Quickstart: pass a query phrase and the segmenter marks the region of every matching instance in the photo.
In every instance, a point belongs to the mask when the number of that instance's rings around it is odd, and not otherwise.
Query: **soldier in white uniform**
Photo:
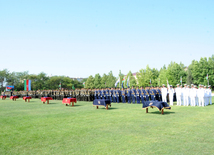
[[[197,107],[199,102],[198,99],[198,90],[196,85],[194,86],[195,96],[195,104]]]
[[[204,92],[203,85],[200,85],[200,88],[198,93],[199,95],[199,106],[204,106]]]
[[[163,102],[167,102],[166,98],[167,96],[167,89],[163,83],[163,86],[161,90],[162,94],[162,100]]]
[[[183,95],[183,100],[184,104],[182,105],[186,106],[187,105],[188,97],[186,93],[187,85],[188,84],[184,84],[184,88],[182,89]]]
[[[181,84],[180,88],[181,96],[181,105],[184,105],[184,101],[183,92],[183,88]]]
[[[172,106],[173,104],[173,100],[174,90],[172,86],[173,85],[170,85],[169,94],[170,105]]]
[[[181,106],[181,87],[180,89],[179,84],[177,84],[177,88],[175,88],[176,96],[177,102],[177,106]]]
[[[208,92],[206,86],[204,86],[204,103],[206,107],[208,104]]]
[[[195,90],[194,86],[195,85],[191,84],[190,94],[190,98],[191,106],[195,106],[195,98],[196,94],[194,93],[196,93]]]
[[[209,100],[209,104],[212,105],[212,95],[211,86],[209,84],[208,88],[208,92]]]

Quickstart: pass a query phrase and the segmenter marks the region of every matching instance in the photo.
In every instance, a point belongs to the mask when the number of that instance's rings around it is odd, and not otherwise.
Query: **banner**
[[[6,91],[13,91],[14,90],[14,86],[6,86]]]
[[[31,80],[24,80],[24,90],[26,91],[30,91],[31,89]]]

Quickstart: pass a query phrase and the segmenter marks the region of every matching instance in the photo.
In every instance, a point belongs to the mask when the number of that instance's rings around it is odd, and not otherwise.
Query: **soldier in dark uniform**
[[[121,97],[120,92],[121,94],[119,87],[116,91],[115,89],[116,93],[116,102],[119,103],[120,101],[120,95]]]
[[[137,85],[136,94],[137,104],[140,104],[140,95],[141,93],[139,87]]]
[[[130,105],[131,102],[131,91],[129,87],[128,87],[127,91],[126,89],[127,100]]]
[[[132,85],[131,93],[132,101],[133,104],[135,104],[136,91]]]
[[[112,90],[113,95],[112,93],[113,100],[113,103],[116,103],[116,91],[113,87]]]
[[[155,98],[156,92],[153,88],[152,86],[150,90],[151,100],[154,101],[155,101]]]
[[[146,93],[146,101],[149,101],[150,93],[150,91],[148,87],[147,86]]]
[[[113,90],[114,92],[113,88],[109,88],[109,98],[111,103],[113,100]]]
[[[125,91],[123,87],[121,93],[122,99],[122,103],[126,103],[125,96],[126,98],[126,89]]]
[[[141,102],[144,103],[146,96],[146,92],[143,88],[142,86],[140,92]]]
[[[100,92],[100,96],[102,96],[99,98],[104,99],[105,99],[104,95],[105,97],[105,93],[103,87]]]

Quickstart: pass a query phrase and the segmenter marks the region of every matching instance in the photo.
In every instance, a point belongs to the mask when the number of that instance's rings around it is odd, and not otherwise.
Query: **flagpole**
[[[209,78],[207,73],[208,86],[209,86]]]

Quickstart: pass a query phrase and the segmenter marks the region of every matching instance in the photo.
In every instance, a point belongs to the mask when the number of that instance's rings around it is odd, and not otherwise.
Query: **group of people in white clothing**
[[[163,84],[162,91],[162,100],[163,102],[167,102],[167,94],[169,94],[169,99],[170,105],[173,105],[173,101],[174,93],[176,93],[177,105],[180,106],[190,106],[206,106],[210,104],[212,104],[212,97],[211,86],[205,87],[207,86],[199,85],[199,88],[195,85],[192,84],[190,89],[190,86],[186,84],[184,84],[184,87],[183,87],[178,84],[177,83],[177,88],[174,89],[171,85],[168,89]]]

